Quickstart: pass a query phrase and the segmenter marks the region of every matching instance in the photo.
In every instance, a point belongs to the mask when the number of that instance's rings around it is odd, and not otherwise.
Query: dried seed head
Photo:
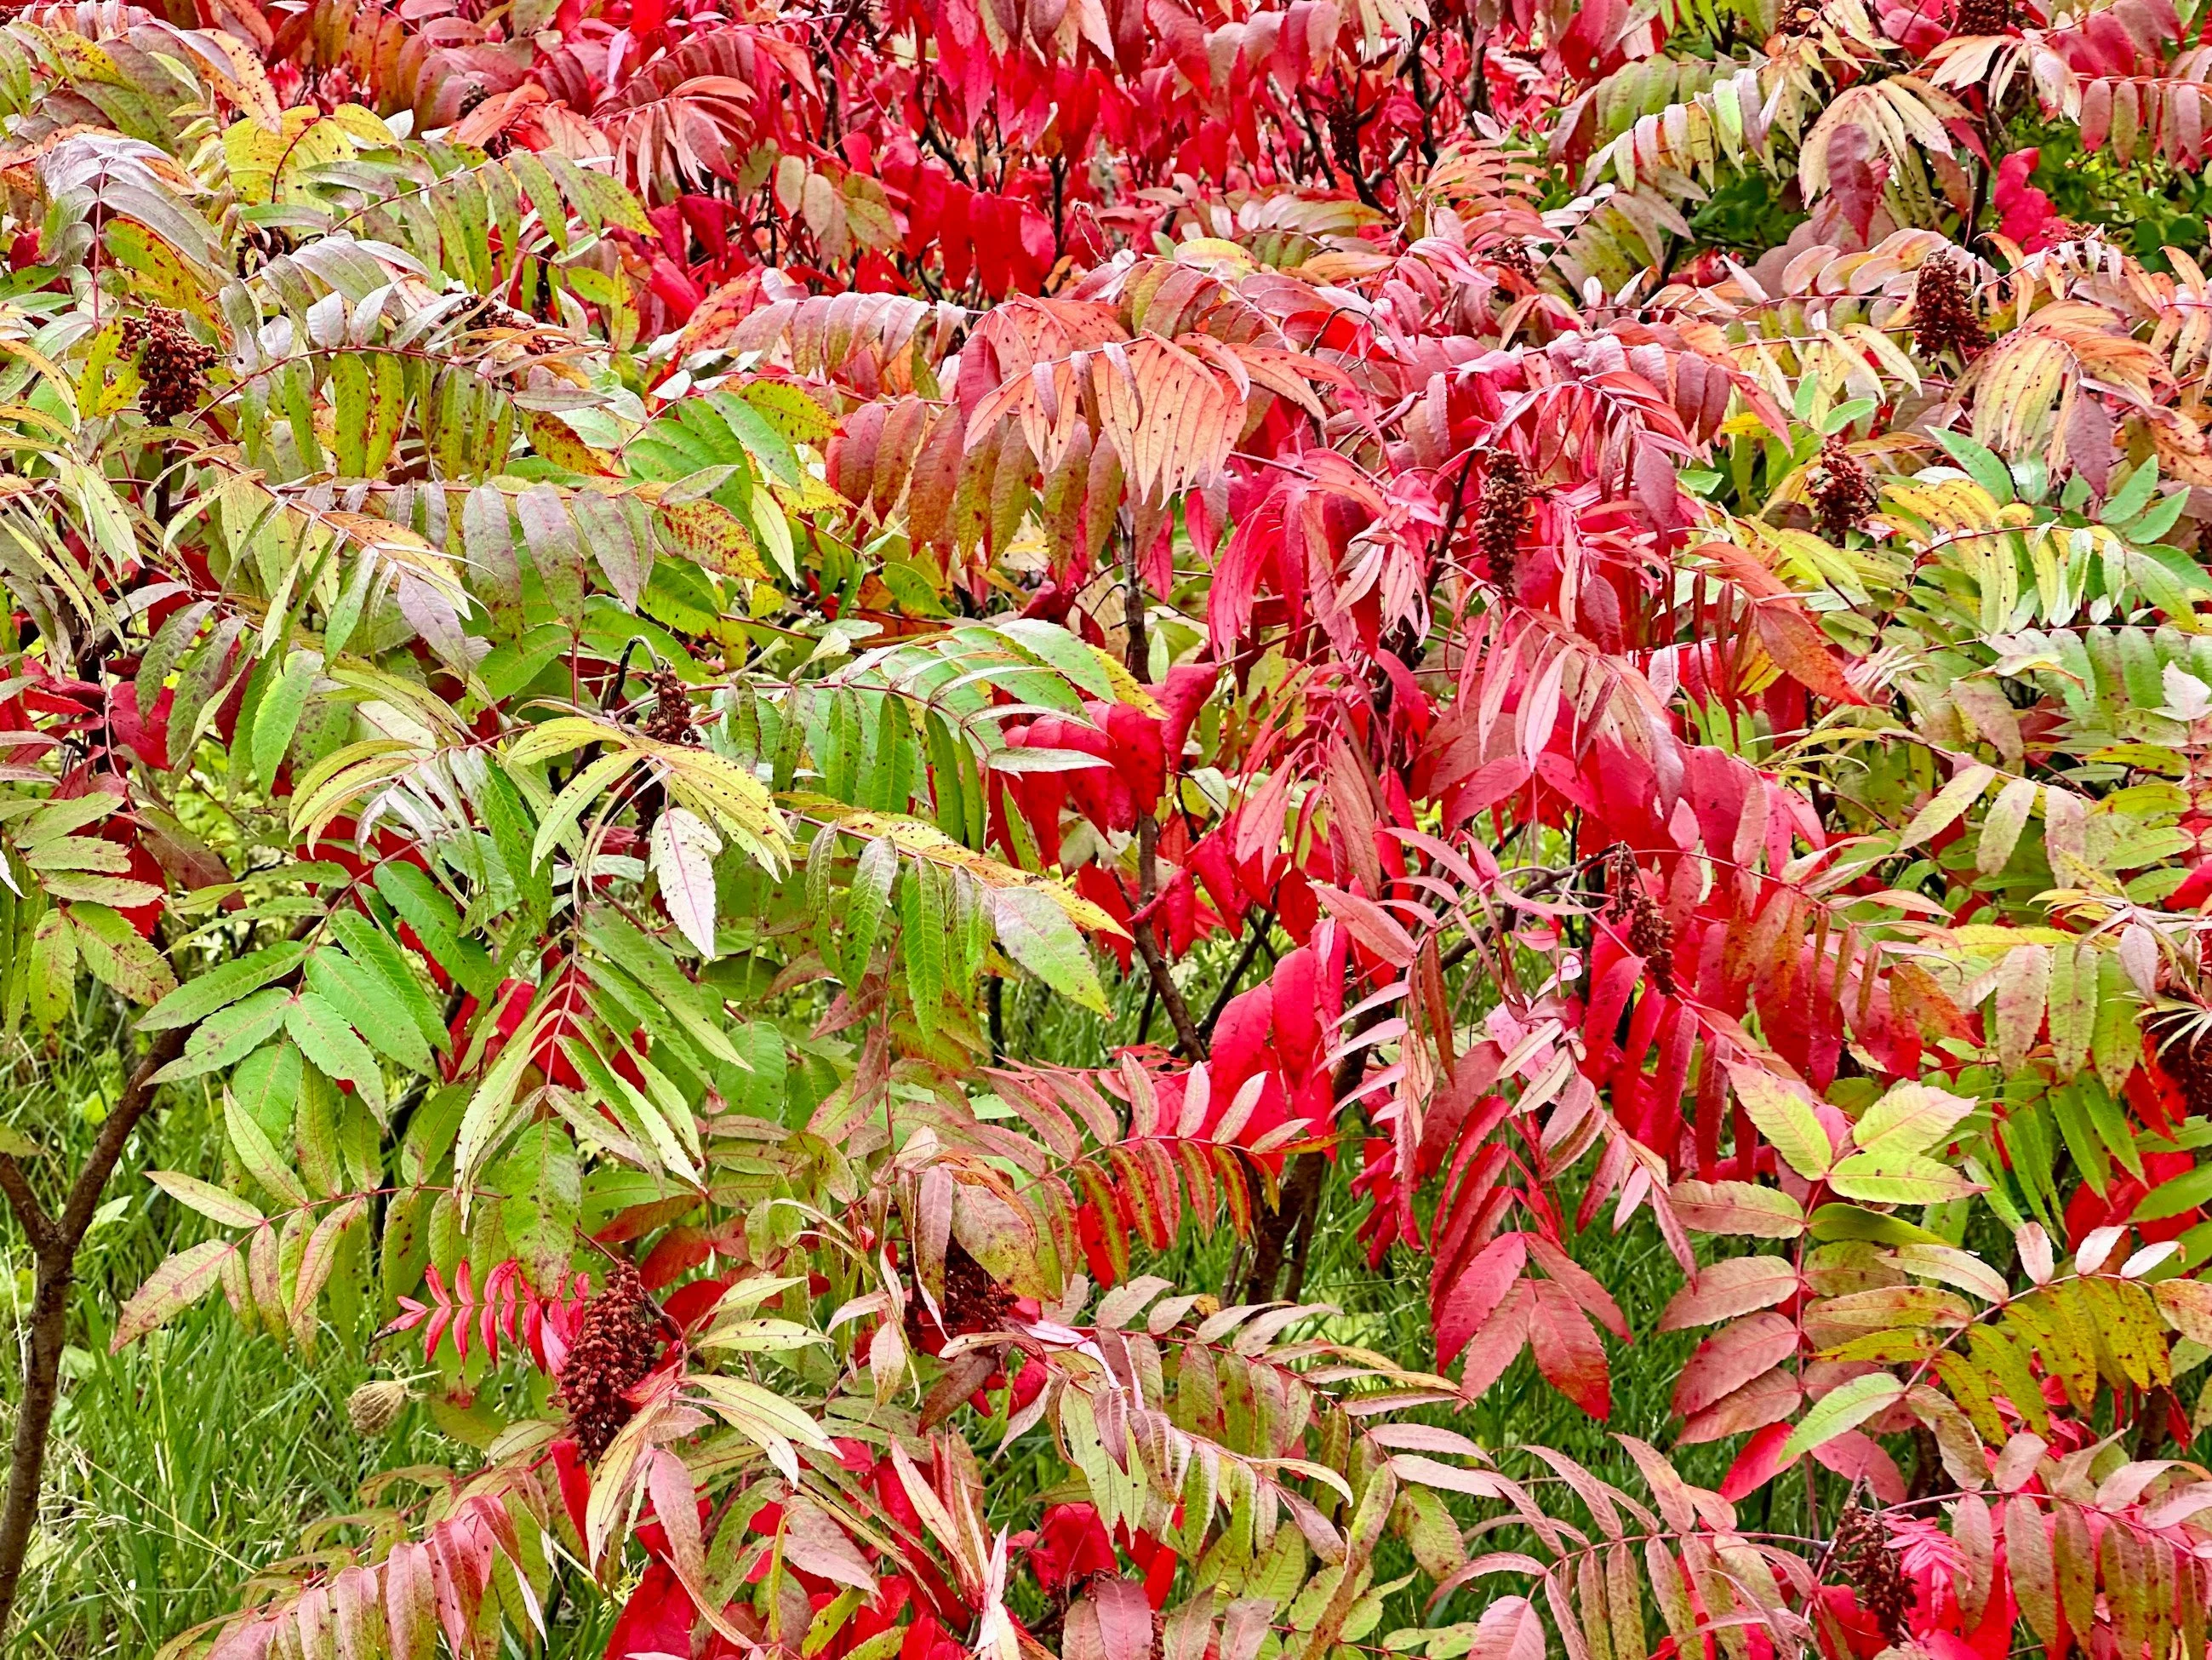
[[[1912,307],[1915,347],[1925,357],[1935,357],[1948,350],[1955,352],[1962,361],[1970,361],[1989,345],[1989,337],[1977,313],[1972,286],[1966,273],[1948,255],[1937,255],[1921,265],[1917,280]]]
[[[1504,602],[1512,604],[1517,594],[1517,550],[1532,522],[1533,489],[1525,466],[1517,458],[1501,451],[1491,456],[1474,523],[1474,540],[1487,562],[1490,575]]]
[[[684,681],[671,668],[659,668],[648,678],[655,694],[656,702],[645,724],[646,734],[656,741],[680,745],[694,745],[697,742],[692,707]]]
[[[652,1308],[634,1267],[624,1262],[613,1268],[604,1288],[586,1303],[560,1375],[560,1399],[568,1411],[570,1429],[586,1461],[597,1460],[635,1411],[627,1393],[653,1369],[662,1347]]]
[[[1903,1570],[1899,1553],[1890,1545],[1879,1517],[1863,1511],[1855,1499],[1848,1503],[1838,1522],[1831,1545],[1831,1559],[1852,1584],[1861,1605],[1891,1645],[1904,1643],[1908,1634],[1906,1615],[1916,1602],[1916,1591]]]
[[[1334,161],[1340,167],[1356,176],[1364,171],[1360,137],[1362,122],[1353,99],[1349,95],[1330,106],[1326,119]]]
[[[120,327],[125,349],[135,351],[142,383],[139,402],[145,412],[160,424],[173,424],[179,417],[199,405],[207,392],[206,369],[220,355],[214,347],[202,344],[191,336],[182,312],[151,305],[145,318],[126,318]]]
[[[2014,13],[2011,0],[1960,0],[1954,20],[1954,33],[1961,36],[1994,36],[2007,33],[2014,26]]]
[[[2179,1039],[2163,1047],[2159,1058],[2166,1072],[2181,1089],[2191,1116],[2212,1114],[2212,1028],[2201,1028],[2193,1034]]]
[[[1863,527],[1864,518],[1879,504],[1879,491],[1866,467],[1850,453],[1842,435],[1835,434],[1825,440],[1810,493],[1823,538],[1840,544],[1850,530]]]
[[[1645,960],[1645,970],[1656,988],[1662,994],[1674,996],[1677,990],[1673,963],[1674,933],[1671,923],[1644,890],[1640,872],[1632,855],[1624,845],[1613,849],[1607,882],[1610,896],[1608,910],[1616,920],[1625,918],[1627,925],[1626,940],[1630,951]]]
[[[997,1282],[956,1239],[948,1244],[945,1266],[945,1290],[939,1304],[945,1333],[949,1338],[999,1329],[1012,1312],[1016,1299],[1012,1292]],[[910,1346],[920,1347],[927,1335],[927,1314],[918,1295],[907,1300],[906,1329]]]
[[[1533,285],[1537,280],[1536,267],[1528,244],[1517,237],[1509,237],[1488,249],[1483,257]]]
[[[1676,992],[1672,958],[1674,939],[1672,926],[1656,904],[1646,895],[1638,891],[1630,902],[1630,918],[1627,941],[1630,950],[1645,960],[1646,970],[1661,993],[1672,996]]]
[[[361,1385],[349,1395],[346,1405],[347,1416],[355,1432],[364,1437],[380,1436],[388,1431],[413,1395],[405,1384],[395,1379],[374,1379]]]

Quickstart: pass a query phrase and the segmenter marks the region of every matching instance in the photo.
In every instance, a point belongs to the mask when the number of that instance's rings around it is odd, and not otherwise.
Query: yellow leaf
[[[567,423],[552,412],[525,408],[520,410],[522,424],[533,449],[545,459],[569,471],[595,477],[617,477],[619,471],[610,458],[585,441]]]
[[[750,531],[736,515],[715,502],[702,498],[671,505],[665,503],[659,508],[661,532],[671,545],[693,562],[720,575],[755,581],[770,581],[773,575],[761,559]]]
[[[284,188],[313,167],[352,160],[358,155],[358,119],[325,115],[312,104],[285,109],[281,131],[273,131],[251,117],[242,117],[223,131],[223,149],[232,182],[246,202],[257,204],[271,204]],[[384,144],[391,142],[389,131],[370,114]]]

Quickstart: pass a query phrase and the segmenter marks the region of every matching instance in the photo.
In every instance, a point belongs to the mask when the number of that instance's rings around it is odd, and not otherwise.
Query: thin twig
[[[1176,1032],[1178,1049],[1194,1064],[1206,1057],[1206,1043],[1170,973],[1149,913],[1157,894],[1157,818],[1150,811],[1140,814],[1138,824],[1139,901],[1131,930],[1134,945]],[[1145,623],[1146,596],[1139,570],[1138,550],[1131,538],[1125,589],[1126,664],[1132,675],[1142,684],[1149,681],[1149,649]]]
[[[1209,1044],[1216,1026],[1243,977],[1249,969],[1274,921],[1275,912],[1271,907],[1261,914],[1257,926],[1248,934],[1242,954],[1228,973],[1199,1029],[1201,1040]]]

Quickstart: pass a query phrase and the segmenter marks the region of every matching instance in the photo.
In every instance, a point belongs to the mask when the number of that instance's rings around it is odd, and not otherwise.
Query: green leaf
[[[1860,1240],[1890,1245],[1922,1244],[1943,1245],[1948,1243],[1938,1234],[1899,1218],[1867,1210],[1852,1204],[1828,1203],[1817,1207],[1810,1219],[1810,1231],[1815,1239],[1824,1243],[1844,1240]]]
[[[2108,517],[2106,522],[2130,542],[2145,544],[2159,543],[2172,530],[2188,504],[2189,492],[2186,489],[2174,491],[2130,520],[2117,523]]]
[[[51,909],[40,918],[31,943],[27,1003],[35,1026],[45,1031],[54,1027],[74,1009],[78,950],[76,932],[64,912]]]
[[[1052,989],[1085,1008],[1104,1016],[1111,1012],[1085,942],[1052,892],[1039,887],[1024,886],[995,891],[990,896],[993,920],[999,941],[1010,957]]]
[[[1819,1180],[1829,1171],[1833,1156],[1829,1138],[1801,1088],[1793,1085],[1753,1062],[1730,1062],[1727,1070],[1737,1100],[1763,1136],[1797,1174],[1808,1180]]]
[[[557,1283],[575,1247],[581,1200],[581,1173],[574,1146],[554,1123],[546,1121],[525,1131],[492,1177],[504,1195],[500,1211],[507,1240],[531,1270],[531,1283],[543,1288]]]
[[[455,1183],[464,1189],[473,1186],[481,1162],[499,1146],[511,1118],[515,1089],[532,1058],[538,1033],[543,1023],[543,1010],[533,1008],[486,1073],[463,1112],[454,1149]]]
[[[927,1036],[938,1025],[945,981],[946,922],[941,890],[944,877],[932,866],[922,860],[911,871],[901,891],[901,952],[915,1025]]]
[[[1948,1165],[1918,1154],[1893,1159],[1862,1152],[1843,1159],[1828,1173],[1827,1181],[1833,1190],[1845,1198],[1881,1204],[1936,1204],[1966,1196],[1977,1189]]]
[[[478,797],[479,809],[505,868],[528,915],[541,920],[550,914],[551,902],[550,870],[531,857],[535,825],[518,789],[497,766],[488,766]]]
[[[2106,499],[2099,516],[2101,522],[2112,526],[2121,525],[2142,514],[2150,502],[2157,486],[2159,473],[2154,456],[2130,470],[2123,484]]]
[[[2133,1127],[2118,1101],[2105,1089],[2100,1079],[2094,1073],[2078,1079],[2075,1088],[2104,1147],[2137,1180],[2146,1174]],[[2085,956],[2094,948],[2086,946],[2081,948]]]
[[[295,968],[306,953],[306,946],[288,940],[220,965],[182,984],[164,997],[138,1021],[139,1030],[147,1032],[195,1025]]]
[[[96,977],[135,1002],[150,1005],[178,988],[167,959],[127,921],[114,910],[96,903],[81,903],[72,907],[71,918],[77,930],[78,945],[85,964]]]
[[[825,964],[832,964],[836,917],[831,903],[831,879],[841,835],[834,824],[825,824],[811,836],[805,862],[805,913],[811,919],[814,943]]]
[[[359,478],[368,475],[367,442],[370,429],[370,370],[365,359],[356,352],[338,355],[330,364],[329,392],[334,417],[337,470],[342,477]]]
[[[23,863],[34,873],[95,871],[117,875],[129,871],[129,849],[117,843],[94,837],[67,836],[23,848]]]
[[[640,1146],[690,1185],[699,1185],[697,1167],[654,1101],[615,1070],[591,1042],[578,1036],[562,1039],[562,1050],[599,1102],[613,1109]]]
[[[2136,1016],[2140,1006],[2137,995],[2117,952],[2098,952],[2097,1009],[2092,1042],[2092,1056],[2097,1075],[2108,1092],[2118,1093],[2141,1060],[2141,1037]]]
[[[92,790],[83,796],[46,803],[23,820],[14,838],[19,848],[27,850],[40,844],[70,835],[111,816],[123,803],[121,799],[103,790]]]
[[[2203,1164],[2152,1189],[2137,1205],[2130,1219],[2137,1223],[2163,1219],[2192,1211],[2212,1200],[2212,1164]]]
[[[482,1002],[495,995],[498,981],[495,967],[482,946],[460,933],[460,916],[453,904],[420,867],[398,860],[379,865],[374,879],[378,891],[414,932],[428,957]]]
[[[205,1018],[188,1039],[185,1054],[157,1072],[155,1082],[172,1082],[227,1068],[243,1060],[283,1025],[291,997],[282,988],[270,988],[255,993]]]
[[[724,421],[750,459],[760,464],[768,472],[786,485],[796,487],[801,483],[802,467],[792,439],[764,410],[755,389],[771,386],[791,393],[820,418],[820,407],[795,387],[757,381],[740,396],[720,391],[708,394],[708,401]],[[817,441],[822,434],[808,435],[806,441]]]
[[[342,1019],[363,1036],[373,1047],[404,1067],[418,1073],[428,1073],[434,1063],[431,1048],[400,1000],[392,995],[381,976],[335,948],[321,950],[307,961],[307,983]]]
[[[1099,653],[1067,629],[1039,618],[1015,618],[996,622],[994,629],[1024,653],[1054,669],[1087,696],[1114,702],[1118,697],[1112,672]]]
[[[885,836],[871,840],[862,850],[848,896],[843,917],[843,978],[848,985],[858,985],[866,975],[898,870],[898,854],[896,844]]]
[[[309,1061],[328,1075],[351,1082],[381,1121],[386,1116],[382,1074],[373,1054],[335,1007],[314,989],[304,989],[298,994],[286,1015],[286,1032]]]
[[[912,728],[901,700],[885,697],[878,709],[876,742],[869,759],[861,792],[866,805],[875,811],[904,814],[911,801],[915,743]]]
[[[2089,1185],[2101,1198],[2106,1194],[2111,1175],[2110,1159],[2083,1107],[2078,1084],[2071,1082],[2056,1085],[2047,1091],[2045,1099],[2063,1140]],[[2071,953],[2060,952],[2058,960],[2063,964]]]
[[[626,751],[618,750],[592,760],[565,786],[541,823],[530,850],[529,863],[532,867],[544,861],[558,846],[575,844],[571,838],[583,812],[603,804],[605,792],[617,778],[637,763],[638,757]]]
[[[1879,406],[1876,400],[1871,398],[1863,397],[1836,406],[1831,410],[1817,426],[1822,437],[1831,436],[1843,431],[1856,422],[1873,413]]]
[[[708,1056],[728,1066],[743,1064],[722,1025],[726,1018],[717,1000],[709,1005],[701,989],[686,978],[666,947],[644,935],[625,919],[605,911],[597,911],[587,921],[586,931],[590,942],[647,989]]]
[[[161,900],[163,891],[155,885],[116,876],[64,871],[40,874],[39,884],[52,898],[79,904],[97,905],[119,910],[138,909]]]
[[[1956,1095],[1931,1085],[1909,1082],[1896,1085],[1863,1114],[1853,1128],[1853,1140],[1864,1153],[1893,1164],[1924,1153],[1947,1139],[1959,1123],[1973,1112],[1978,1104],[1972,1098]]]
[[[264,791],[274,787],[278,771],[291,745],[312,688],[324,665],[320,652],[301,650],[290,653],[279,676],[265,691],[255,713],[252,745],[253,767]]]
[[[246,629],[246,617],[224,617],[177,672],[177,697],[168,709],[168,764],[183,767],[208,720],[208,712],[216,702],[216,694],[230,684],[230,652]],[[142,708],[153,708],[153,704],[142,704]]]
[[[299,1107],[308,1093],[307,1079],[311,1072],[296,1044],[283,1040],[258,1049],[238,1065],[230,1079],[230,1092],[276,1146],[291,1148],[297,1143]],[[336,1086],[323,1079],[325,1085],[334,1094]]]
[[[748,381],[737,394],[766,419],[787,441],[818,445],[836,431],[836,421],[796,382],[762,378]],[[722,408],[721,400],[717,399],[717,408]]]
[[[389,353],[378,352],[369,360],[372,376],[369,401],[368,429],[364,447],[365,476],[374,477],[384,471],[404,423],[408,406],[403,362]]]
[[[228,1090],[225,1093],[225,1126],[233,1148],[247,1173],[268,1190],[293,1207],[305,1207],[310,1199],[301,1181],[252,1116]]]
[[[350,957],[374,970],[389,994],[397,999],[425,1040],[434,1049],[448,1049],[452,1041],[417,974],[394,939],[372,919],[349,908],[332,914],[329,925]]]
[[[142,711],[152,708],[172,672],[214,608],[212,600],[196,600],[180,608],[161,624],[142,655],[135,682],[138,707]]]
[[[2001,506],[2009,503],[2014,499],[2014,482],[2009,470],[1995,453],[1967,435],[1940,430],[1933,435],[1960,467]]]
[[[1789,1436],[1781,1456],[1785,1464],[1870,1420],[1904,1397],[1906,1387],[1899,1378],[1883,1371],[1850,1379],[1818,1401]]]

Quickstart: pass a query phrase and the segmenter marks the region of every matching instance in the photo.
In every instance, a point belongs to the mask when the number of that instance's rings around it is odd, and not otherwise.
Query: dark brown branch
[[[1171,975],[1148,912],[1157,896],[1157,817],[1146,812],[1138,820],[1139,900],[1132,929],[1134,944],[1176,1035],[1177,1048],[1194,1065],[1206,1057],[1206,1043]],[[1124,595],[1127,667],[1139,684],[1149,681],[1149,646],[1146,624],[1146,595],[1139,570],[1139,552],[1131,538]]]
[[[2168,1415],[2178,1405],[2172,1389],[2161,1384],[2154,1386],[2142,1399],[2135,1427],[2134,1456],[2139,1462],[2155,1457],[2169,1439]]]
[[[52,1232],[53,1224],[44,1210],[13,1157],[0,1152],[0,1193],[6,1195],[34,1252],[46,1249]]]
[[[183,1028],[159,1033],[128,1081],[70,1187],[58,1218],[47,1219],[14,1161],[0,1155],[0,1189],[5,1190],[34,1248],[34,1292],[29,1319],[29,1352],[13,1445],[4,1507],[0,1510],[0,1633],[6,1629],[37,1514],[47,1440],[58,1399],[62,1356],[67,1336],[68,1296],[78,1251],[106,1186],[134,1129],[156,1098],[154,1074],[181,1053],[187,1033]]]
[[[1258,954],[1275,917],[1272,907],[1259,916],[1256,926],[1248,935],[1242,953],[1230,970],[1199,1029],[1201,1040],[1208,1044],[1220,1017],[1236,994],[1237,988]]]
[[[1240,1302],[1273,1301],[1294,1235],[1299,1241],[1289,1293],[1294,1299],[1303,1289],[1305,1252],[1317,1215],[1326,1171],[1324,1153],[1316,1151],[1293,1155],[1288,1162],[1276,1209],[1261,1217]],[[1340,1061],[1332,1080],[1331,1098],[1337,1111],[1364,1080],[1370,1045],[1357,1043]],[[1389,1017],[1393,1005],[1382,1001],[1361,1012],[1346,1033],[1347,1042],[1358,1040]]]
[[[1139,916],[1131,924],[1134,945],[1176,1035],[1176,1048],[1194,1064],[1206,1058],[1207,1045],[1179,988],[1175,984],[1150,918],[1141,913],[1153,903],[1157,830],[1154,821],[1148,818],[1139,820]]]

